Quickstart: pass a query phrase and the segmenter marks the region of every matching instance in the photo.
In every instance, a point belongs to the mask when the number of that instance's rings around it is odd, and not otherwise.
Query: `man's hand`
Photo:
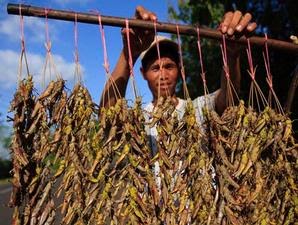
[[[231,36],[235,34],[245,34],[253,32],[256,29],[257,25],[255,22],[251,22],[252,18],[252,16],[249,12],[244,15],[239,11],[238,10],[234,12],[226,12],[221,23],[219,29],[223,34],[227,33],[230,37]]]
[[[150,30],[146,30],[141,28],[130,28],[129,31],[130,46],[133,60],[135,61],[142,51],[143,51],[148,48],[153,41],[155,36],[154,31]],[[143,7],[139,5],[136,9],[135,14],[135,19],[141,19],[147,21],[157,21],[157,17],[154,13],[147,10]],[[128,49],[127,38],[126,34],[127,30],[126,28],[123,28],[121,32],[122,34],[123,39],[124,53],[127,59],[128,59]]]
[[[242,36],[243,35],[247,35],[252,34],[255,30],[257,26],[256,22],[252,22],[252,15],[249,13],[245,13],[244,15],[239,11],[238,10],[234,12],[229,12],[225,13],[225,14],[220,25],[218,29],[220,31],[224,34],[226,34],[230,37],[236,36],[238,38]],[[227,47],[228,47],[228,51],[230,55],[234,55],[239,53],[240,47],[240,45],[236,43],[235,44],[229,43]]]
[[[244,35],[249,35],[253,33],[257,26],[256,22],[252,22],[252,16],[249,12],[243,15],[239,10],[234,12],[227,12],[224,16],[220,25],[218,29],[222,34],[227,34],[228,37],[233,38],[239,38]],[[230,79],[236,91],[239,92],[240,90],[240,80],[241,76],[240,71],[240,54],[241,44],[234,42],[227,42],[227,52],[228,58]],[[219,114],[223,113],[227,106],[229,106],[228,103],[227,98],[234,97],[229,95],[232,93],[228,93],[227,88],[227,81],[225,76],[225,72],[226,71],[222,70],[221,81],[221,86],[220,91],[215,101],[216,109]]]

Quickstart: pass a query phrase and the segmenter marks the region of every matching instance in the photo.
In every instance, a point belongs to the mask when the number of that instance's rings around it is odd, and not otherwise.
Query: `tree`
[[[224,5],[215,1],[208,0],[206,1],[179,1],[178,7],[180,12],[176,12],[174,8],[170,6],[169,9],[169,14],[172,19],[182,21],[183,23],[197,25],[201,27],[211,27],[216,28],[224,12]],[[200,77],[200,69],[198,53],[196,46],[197,37],[191,36],[183,36],[181,37],[183,48],[183,56],[187,77],[188,88],[191,98],[193,98],[204,93],[202,81]],[[221,58],[218,43],[214,41],[206,39],[202,39],[202,50],[204,65],[207,70],[206,77],[209,91],[215,91],[219,86],[218,76],[219,77],[221,73],[221,66],[214,66],[214,62],[220,62]],[[177,92],[180,97],[184,97],[182,87],[182,80],[178,84]]]
[[[9,126],[5,125],[4,126],[4,122],[2,118],[3,116],[3,115],[0,111],[0,146],[2,146],[6,149],[9,149],[11,141],[11,135],[10,131],[11,131]]]
[[[9,127],[4,125],[3,122],[2,118],[2,114],[0,113],[0,156],[0,179],[6,178],[11,176],[10,173],[10,172],[12,169],[12,163],[8,155],[9,155],[8,150],[10,146],[11,140],[10,130]]]

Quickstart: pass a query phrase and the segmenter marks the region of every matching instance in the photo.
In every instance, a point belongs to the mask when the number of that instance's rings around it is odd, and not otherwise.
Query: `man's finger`
[[[246,13],[242,18],[236,27],[237,32],[242,32],[244,28],[248,28],[248,26],[252,18],[252,15],[250,13]]]
[[[228,35],[233,35],[236,27],[241,19],[242,17],[242,13],[240,11],[236,10],[233,15],[233,18],[230,24],[229,25],[228,32],[227,30]]]
[[[227,12],[224,16],[223,20],[220,26],[220,30],[222,33],[226,33],[230,23],[231,23],[231,22],[233,18],[233,12]]]
[[[144,7],[140,6],[137,6],[136,9],[135,13],[135,17],[136,19],[140,19],[147,20],[149,18],[149,14],[147,13],[145,12],[147,12]]]
[[[149,20],[156,21],[157,19],[156,15],[153,13],[147,10],[143,7],[141,6],[137,6],[135,14],[135,18],[138,19]]]
[[[250,32],[254,31],[257,27],[257,23],[253,22],[251,23],[247,26],[247,30]]]

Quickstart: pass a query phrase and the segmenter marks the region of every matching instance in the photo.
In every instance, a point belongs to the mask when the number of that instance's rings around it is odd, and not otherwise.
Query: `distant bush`
[[[12,162],[9,160],[5,160],[0,158],[0,179],[11,177],[10,171],[12,170]]]

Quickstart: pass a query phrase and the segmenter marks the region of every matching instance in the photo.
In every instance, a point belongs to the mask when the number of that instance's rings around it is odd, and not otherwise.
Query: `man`
[[[154,32],[136,28],[128,30],[122,28],[123,42],[124,46],[112,75],[105,87],[101,102],[101,106],[110,106],[115,104],[118,97],[124,97],[130,74],[128,45],[125,33],[129,31],[131,55],[134,64],[140,56],[142,66],[140,70],[144,78],[147,82],[153,97],[151,102],[143,109],[147,123],[151,121],[151,113],[158,109],[159,105],[157,105],[160,96],[165,97],[170,97],[172,102],[175,106],[178,118],[182,118],[187,104],[186,100],[181,99],[176,97],[175,91],[178,78],[181,74],[180,65],[180,58],[177,43],[165,37],[159,36],[156,38]],[[195,111],[197,121],[199,125],[203,122],[202,108],[206,106],[210,109],[214,109],[220,114],[226,109],[226,81],[224,73],[222,71],[221,85],[220,89],[206,96],[199,97],[193,100],[193,104]],[[236,32],[238,37],[242,33],[254,32],[256,24],[251,22],[251,14],[242,15],[240,11],[235,12],[229,12],[225,14],[219,28],[222,33],[232,37]],[[229,44],[227,50],[230,75],[231,80],[236,90],[239,90],[240,82],[239,48],[237,45]],[[144,126],[149,139],[152,156],[154,157],[158,151],[158,134],[156,126]],[[158,20],[154,13],[150,12],[140,6],[136,8],[135,18],[150,21]],[[163,187],[162,180],[161,169],[158,159],[153,164],[153,170],[157,187],[160,195]],[[178,175],[183,173],[182,162],[180,159],[175,173],[172,169],[167,170],[167,174],[172,178],[174,183]],[[115,84],[120,92],[114,92]],[[157,49],[158,42],[159,52]]]
[[[153,100],[146,109],[152,108],[156,104],[158,96],[171,96],[173,102],[178,108],[183,107],[183,100],[176,98],[175,91],[177,80],[180,75],[178,49],[176,43],[170,40],[164,38],[158,39],[159,43],[161,57],[159,62],[156,49],[156,39],[153,31],[134,28],[129,30],[131,55],[134,64],[141,55],[142,63],[141,73],[147,82],[153,96]],[[122,28],[123,44],[124,46],[117,63],[112,73],[112,78],[107,83],[104,90],[101,101],[101,106],[113,105],[116,103],[117,93],[114,92],[112,81],[116,84],[121,96],[124,97],[130,74],[128,49],[126,35],[127,30]],[[235,33],[238,36],[245,33],[245,34],[255,31],[257,24],[251,22],[252,16],[248,12],[244,15],[239,11],[233,12],[226,12],[219,27],[219,31],[232,37]],[[227,53],[231,80],[237,91],[240,87],[240,82],[239,47],[235,44],[228,43],[227,48]],[[223,72],[222,74],[221,81],[221,88],[217,91],[209,96],[210,103],[220,115],[226,107],[226,80]],[[156,15],[141,6],[137,6],[135,14],[135,18],[150,21],[157,21]],[[194,102],[198,117],[203,104],[203,98],[199,96]]]

